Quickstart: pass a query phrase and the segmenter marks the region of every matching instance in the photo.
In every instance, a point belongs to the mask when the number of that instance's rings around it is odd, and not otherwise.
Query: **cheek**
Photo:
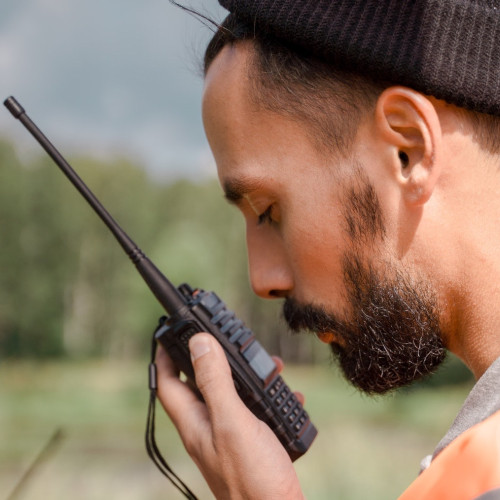
[[[294,225],[284,230],[284,243],[288,249],[289,257],[294,273],[294,279],[297,301],[311,301],[321,303],[340,300],[343,292],[342,263],[343,256],[346,250],[346,239],[337,207],[331,207],[327,210],[322,209],[317,216],[296,219]]]

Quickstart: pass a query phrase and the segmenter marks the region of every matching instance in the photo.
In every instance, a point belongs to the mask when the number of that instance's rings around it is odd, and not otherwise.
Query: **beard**
[[[377,239],[383,239],[385,231],[379,203],[373,188],[358,168],[356,182],[345,193],[345,231],[352,248],[344,257],[342,265],[347,302],[347,313],[342,318],[323,307],[310,304],[302,305],[292,298],[286,298],[283,309],[283,316],[292,331],[308,330],[317,333],[332,333],[337,341],[330,343],[333,356],[340,366],[346,379],[359,389],[369,394],[381,394],[405,386],[434,372],[445,359],[446,352],[440,327],[436,298],[429,284],[422,280],[416,280],[393,265],[386,263],[382,272],[377,273],[374,267],[369,261],[361,259],[362,248],[374,248]]]
[[[395,273],[393,280],[379,277],[372,268],[362,264],[357,256],[351,255],[345,258],[344,272],[351,314],[349,320],[340,319],[320,306],[298,304],[294,299],[286,298],[282,313],[292,331],[308,330],[317,333],[333,333],[337,341],[330,343],[333,356],[337,361],[346,379],[359,389],[369,394],[381,394],[410,384],[434,372],[446,357],[433,295],[425,285],[413,283],[400,273]]]

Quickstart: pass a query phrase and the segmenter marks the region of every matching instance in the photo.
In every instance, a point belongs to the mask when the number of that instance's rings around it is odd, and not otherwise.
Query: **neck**
[[[454,266],[451,292],[447,294],[447,305],[451,312],[450,317],[451,331],[448,339],[450,350],[462,359],[478,379],[500,354],[500,200],[498,196],[500,192],[500,169],[489,159],[468,164],[468,173],[454,201],[450,204],[455,213],[449,220],[453,228],[451,232],[455,258],[450,258]]]
[[[469,253],[468,261],[472,263],[463,272],[463,276],[459,291],[451,303],[451,307],[454,312],[453,331],[449,339],[449,349],[462,359],[477,379],[500,355],[500,256],[484,255],[484,252]]]

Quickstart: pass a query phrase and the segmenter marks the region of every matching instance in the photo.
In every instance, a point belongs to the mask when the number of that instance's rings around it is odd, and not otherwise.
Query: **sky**
[[[83,154],[99,158],[126,155],[142,165],[156,177],[163,179],[182,177],[196,178],[214,173],[214,164],[204,136],[200,112],[200,102],[203,82],[198,69],[204,48],[212,33],[207,27],[166,0],[0,0],[0,98],[2,102],[10,95],[15,96],[29,115],[64,155]],[[40,147],[2,105],[0,109],[0,135],[13,140],[20,156],[33,154]],[[225,16],[216,0],[192,0],[188,3],[219,21]]]

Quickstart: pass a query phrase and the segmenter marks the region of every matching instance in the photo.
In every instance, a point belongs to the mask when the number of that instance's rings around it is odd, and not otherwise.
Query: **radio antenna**
[[[129,257],[142,277],[157,299],[170,315],[185,307],[185,302],[175,286],[166,278],[133,241],[122,229],[55,147],[27,115],[24,109],[14,97],[10,96],[3,103],[14,117],[19,120],[39,143],[80,193],[110,230],[125,252]]]

